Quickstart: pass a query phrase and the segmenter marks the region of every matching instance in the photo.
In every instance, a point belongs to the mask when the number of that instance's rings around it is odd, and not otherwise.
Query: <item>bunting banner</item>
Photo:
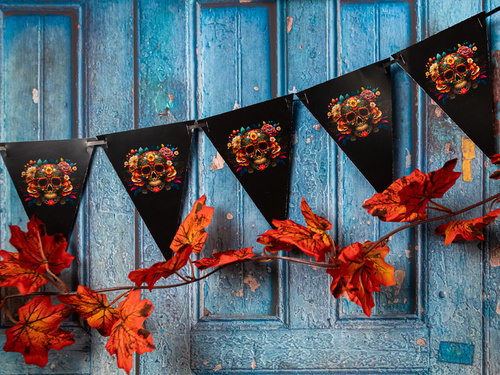
[[[161,252],[167,260],[171,258],[172,254],[170,246],[180,223],[180,214],[191,144],[191,133],[186,126],[194,122],[183,122],[97,136],[106,142],[104,149],[110,161]]]
[[[393,182],[392,121],[392,100],[389,58],[325,82],[298,93],[298,97],[375,189],[377,192],[381,192]]]
[[[281,97],[205,119],[206,125],[203,129],[210,140],[243,187],[270,225],[273,219],[284,220],[288,217],[288,209],[290,174],[290,155],[291,137],[293,126],[293,94]]]
[[[92,139],[78,139],[45,141],[2,143],[3,148],[2,156],[7,169],[26,212],[30,219],[35,214],[46,226],[47,234],[52,235],[60,233],[68,240],[71,235],[86,181],[94,147],[88,144],[88,140],[96,140]]]
[[[487,156],[495,154],[495,142],[493,124],[494,118],[486,22],[484,11],[466,20],[436,34],[393,55],[400,65],[448,115]]]

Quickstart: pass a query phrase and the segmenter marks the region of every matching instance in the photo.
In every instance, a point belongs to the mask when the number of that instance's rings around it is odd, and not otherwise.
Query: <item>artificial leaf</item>
[[[19,323],[5,331],[7,340],[4,349],[7,352],[18,352],[23,354],[26,364],[34,364],[43,368],[48,362],[48,351],[51,349],[59,350],[74,343],[72,333],[59,327],[60,323],[66,319],[72,312],[71,308],[61,305],[52,306],[50,297],[47,296],[43,297],[37,297],[19,309]]]
[[[79,285],[75,296],[59,296],[58,299],[62,302],[71,306],[82,318],[86,320],[90,327],[97,329],[102,336],[109,336],[111,332],[111,329],[118,319],[118,309],[108,306],[107,297],[103,294],[99,294],[86,287]]]
[[[441,169],[425,174],[417,169],[410,174],[395,181],[385,190],[381,193],[377,193],[364,202],[363,206],[371,215],[376,216],[382,221],[403,222],[421,220],[427,218],[426,207],[432,198],[441,198],[447,190],[453,186],[461,173],[452,171],[458,159],[454,159],[445,163]]]
[[[386,263],[384,259],[389,251],[389,247],[385,244],[379,244],[366,255],[366,252],[373,243],[368,241],[363,244],[357,242],[340,250],[338,258],[342,262],[338,268],[328,269],[326,272],[332,276],[331,291],[335,298],[340,298],[346,291],[351,301],[362,307],[365,314],[369,317],[371,314],[371,309],[375,306],[372,294],[381,290],[380,285],[389,286],[396,284],[394,276],[394,267]]]
[[[445,236],[445,240],[444,245],[463,240],[467,241],[476,240],[484,241],[484,237],[481,229],[494,222],[500,214],[500,209],[497,209],[488,213],[487,215],[470,220],[451,221],[441,225],[435,230],[435,234]]]
[[[140,286],[144,283],[146,283],[151,291],[156,282],[161,278],[168,278],[186,265],[193,250],[193,245],[187,244],[177,251],[171,259],[165,262],[159,262],[154,264],[150,267],[132,271],[129,275],[129,279],[138,286]]]
[[[495,154],[489,157],[490,161],[494,164],[500,164],[500,154]],[[498,170],[492,173],[489,177],[489,178],[497,180],[498,179],[500,179],[500,169],[498,169]]]
[[[314,214],[304,198],[302,198],[301,205],[301,211],[305,219],[308,230],[309,229],[316,233],[323,235],[325,231],[331,229],[332,227],[331,223],[326,219],[318,215]]]
[[[53,274],[58,274],[64,269],[70,267],[72,261],[74,257],[66,252],[67,244],[65,237],[61,234],[56,234],[51,236],[47,235],[45,225],[33,215],[27,226],[27,232],[23,232],[18,226],[10,226],[11,234],[10,243],[19,251],[19,264],[22,268],[26,268],[42,274],[47,272],[49,268]]]
[[[140,354],[153,351],[155,348],[150,332],[143,328],[142,323],[149,317],[151,312],[154,307],[148,299],[140,300],[140,291],[131,291],[128,295],[126,299],[119,304],[119,318],[113,326],[111,332],[106,348],[111,355],[116,354],[117,358],[118,367],[123,369],[129,374],[133,364],[133,353],[136,352]]]
[[[43,276],[43,275],[35,271],[20,267],[19,262],[19,253],[8,252],[4,250],[0,250],[0,255],[2,259],[0,262],[0,287],[17,287],[21,295],[26,295],[36,291],[48,281]]]
[[[193,246],[192,252],[199,253],[202,249],[208,235],[205,229],[211,222],[214,210],[214,207],[208,207],[205,205],[206,201],[205,195],[204,195],[195,202],[192,209],[180,226],[171,244],[171,248],[174,252],[178,252],[183,247],[188,244]]]
[[[195,265],[201,270],[202,270],[219,266],[232,263],[253,257],[256,255],[252,251],[252,247],[249,247],[238,250],[230,250],[213,254],[212,257],[206,257],[194,262]]]
[[[257,240],[258,243],[261,243],[266,245],[264,248],[264,252],[268,252],[273,253],[280,251],[289,251],[293,249],[293,244],[281,241],[280,240],[281,235],[279,231],[274,229],[272,229],[260,235]]]

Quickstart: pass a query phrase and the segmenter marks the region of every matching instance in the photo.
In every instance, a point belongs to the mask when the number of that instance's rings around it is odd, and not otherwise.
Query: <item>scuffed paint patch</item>
[[[39,102],[39,91],[35,88],[33,88],[32,93],[32,99],[34,103],[34,104],[38,104]]]
[[[218,371],[222,369],[222,365],[220,364],[216,365],[213,369],[213,371]]]
[[[204,365],[208,365],[209,361],[204,361],[203,363]]]
[[[311,143],[311,139],[309,138],[307,138],[306,140],[306,144],[307,142],[308,144]]]
[[[293,17],[287,17],[287,33],[290,33],[292,31],[293,27],[293,19],[294,21]]]
[[[235,217],[230,213],[228,213],[226,216],[228,220],[231,220]]]
[[[417,344],[420,345],[424,346],[426,345],[426,341],[424,339],[420,338],[418,339],[417,340]]]
[[[316,131],[320,131],[321,129],[321,125],[320,124],[316,124],[313,126]]]
[[[454,151],[451,148],[451,144],[452,146],[451,142],[446,142],[445,146],[445,150],[446,154],[453,154]]]
[[[496,312],[496,313],[500,315],[500,300],[497,305]]]
[[[174,100],[174,96],[171,92],[168,96],[169,96],[169,104],[171,104]]]
[[[468,182],[472,182],[471,165],[471,160],[475,158],[475,147],[473,142],[466,136],[462,136],[462,151],[463,155],[462,166],[462,175],[463,181]]]
[[[397,270],[394,272],[394,276],[396,283],[396,288],[395,295],[397,295],[399,294],[404,280],[406,275],[406,272],[402,270]]]
[[[254,90],[257,91],[259,91],[259,87],[255,86],[254,85]]]
[[[251,367],[253,370],[256,368],[256,361],[255,360],[256,359],[252,360]]]
[[[232,293],[236,296],[234,297],[242,297],[243,295],[243,288],[238,291],[234,291],[233,289]]]
[[[500,266],[500,246],[497,246],[491,250],[490,257],[490,264],[492,267],[496,267]]]
[[[434,112],[435,112],[436,117],[438,117],[438,118],[442,116],[443,112],[443,110],[438,105],[435,101],[431,100],[431,104],[435,106],[436,107]]]
[[[411,154],[407,147],[406,149],[407,155],[406,154],[405,161],[405,166],[406,168],[410,168],[411,166]]]
[[[233,110],[241,108],[241,106],[236,100],[233,107]]]
[[[215,171],[223,168],[224,166],[224,161],[221,155],[217,152],[217,154],[213,157],[212,162],[210,168],[210,170],[214,172]]]
[[[256,290],[260,285],[254,277],[253,276],[251,271],[248,276],[244,279],[244,283],[248,285],[250,287],[251,291],[255,293]]]
[[[411,254],[410,250],[405,250],[406,256],[409,260],[410,257],[410,252]]]

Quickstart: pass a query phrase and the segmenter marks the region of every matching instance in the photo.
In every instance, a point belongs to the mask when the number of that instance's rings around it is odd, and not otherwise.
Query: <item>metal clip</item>
[[[2,152],[7,151],[7,150],[6,146],[2,145],[0,145],[0,152]]]
[[[208,122],[204,121],[200,122],[200,123],[196,120],[193,121],[195,122],[191,125],[186,125],[188,131],[191,130],[198,128],[208,127]]]
[[[103,146],[107,145],[107,141],[105,139],[103,140],[97,140],[87,141],[87,146]]]

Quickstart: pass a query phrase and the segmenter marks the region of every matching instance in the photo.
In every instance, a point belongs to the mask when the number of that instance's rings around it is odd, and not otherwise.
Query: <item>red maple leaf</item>
[[[19,253],[8,252],[4,250],[0,250],[0,256],[2,259],[0,262],[0,287],[17,287],[21,295],[26,295],[36,291],[48,281],[43,276],[43,275],[35,271],[26,268],[22,268],[19,264]]]
[[[238,250],[230,250],[213,254],[212,257],[206,257],[194,262],[195,265],[201,270],[202,270],[219,266],[232,263],[253,257],[256,255],[252,251],[252,247],[249,247]]]
[[[497,209],[488,213],[487,215],[470,220],[451,221],[441,225],[435,230],[435,234],[445,236],[445,240],[444,245],[463,240],[467,241],[476,240],[484,241],[484,237],[481,229],[494,222],[500,214],[500,209]]]
[[[156,349],[153,343],[152,337],[150,332],[143,328],[142,323],[149,317],[151,312],[154,307],[148,299],[140,300],[140,291],[131,291],[128,295],[126,299],[119,304],[119,318],[113,326],[111,332],[106,348],[111,355],[116,354],[118,367],[124,369],[129,374],[133,364],[133,352],[141,354],[152,351]]]
[[[67,242],[62,234],[56,234],[51,236],[47,235],[45,225],[33,215],[27,226],[27,232],[23,232],[18,226],[9,226],[11,231],[11,236],[10,243],[18,250],[20,267],[32,270],[42,274],[47,273],[49,269],[53,274],[58,274],[64,269],[70,267],[72,261],[74,257],[66,252]]]
[[[205,195],[204,195],[195,202],[192,209],[180,226],[174,238],[170,247],[175,252],[177,252],[187,244],[191,244],[193,248],[192,252],[199,253],[202,249],[208,235],[205,229],[211,223],[214,210],[214,207],[208,207],[205,205],[206,201]]]
[[[169,260],[165,262],[160,262],[156,263],[150,267],[137,270],[130,272],[129,279],[138,286],[146,283],[151,291],[157,281],[161,278],[168,278],[186,265],[192,252],[193,246],[188,244],[181,249]]]
[[[332,276],[331,291],[335,298],[340,298],[346,291],[351,301],[362,307],[365,314],[370,317],[372,309],[375,305],[372,294],[381,290],[380,285],[389,286],[396,284],[394,276],[394,267],[386,263],[384,259],[390,250],[387,245],[379,244],[366,255],[366,250],[374,243],[368,241],[363,244],[357,242],[340,250],[338,258],[342,262],[338,268],[328,269],[326,272]]]
[[[61,302],[69,305],[84,319],[85,319],[91,328],[96,328],[102,336],[109,336],[112,327],[118,319],[118,308],[108,307],[107,297],[103,294],[99,294],[86,287],[79,285],[75,296],[59,296],[58,298]]]
[[[335,243],[331,239],[325,231],[331,228],[331,224],[325,219],[313,213],[303,198],[301,208],[306,221],[307,228],[290,220],[273,220],[273,225],[278,229],[272,229],[260,235],[256,241],[265,245],[265,251],[274,252],[282,250],[289,251],[294,245],[306,254],[315,257],[316,261],[321,262],[325,262],[325,254],[333,251],[336,247]]]
[[[7,341],[3,348],[7,352],[18,352],[24,355],[25,364],[34,364],[43,368],[48,362],[48,351],[51,349],[59,350],[74,343],[72,333],[59,327],[60,323],[66,319],[71,313],[71,308],[61,305],[52,306],[49,296],[43,297],[36,297],[27,304],[19,308],[19,323],[12,327],[6,330]]]
[[[445,192],[454,185],[461,173],[453,171],[458,159],[454,159],[447,161],[441,169],[425,174],[418,169],[412,172],[409,176],[405,176],[395,181],[385,190],[381,193],[377,193],[364,202],[363,206],[371,215],[379,217],[381,221],[403,222],[419,220],[427,218],[426,208],[431,199],[436,198],[442,198]]]

